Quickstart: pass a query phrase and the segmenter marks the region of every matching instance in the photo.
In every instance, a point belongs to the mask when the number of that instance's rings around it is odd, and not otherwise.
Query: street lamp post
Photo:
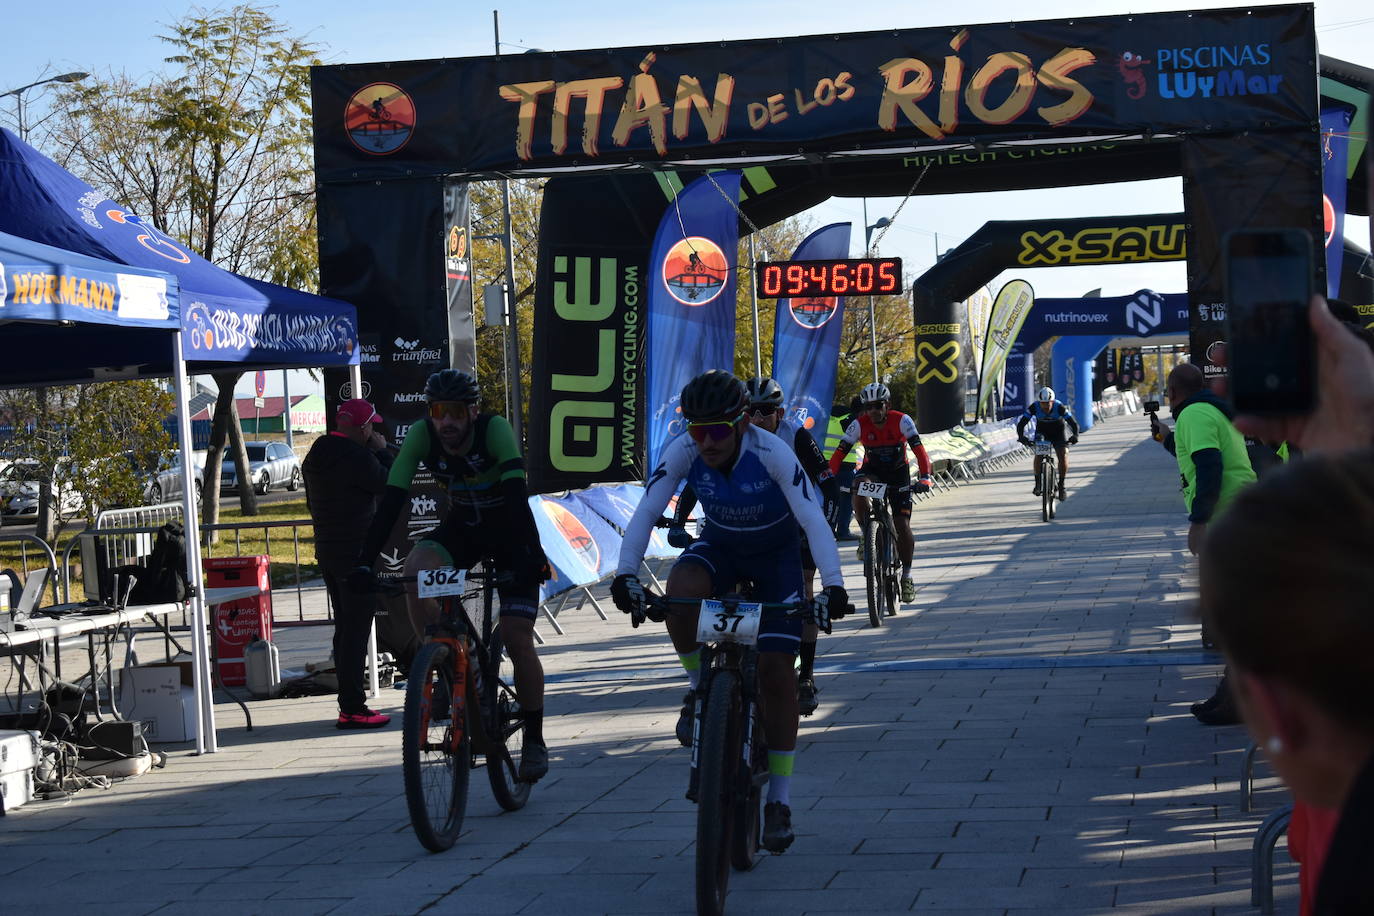
[[[868,308],[870,328],[870,345],[873,379],[875,383],[879,381],[879,371],[876,340],[876,322],[874,297],[870,294],[868,298]],[[863,211],[865,227],[865,258],[873,256],[871,241],[873,230],[886,228],[892,223],[888,217],[880,217],[874,224],[868,224],[867,199],[863,198]]]
[[[27,140],[28,129],[25,119],[25,111],[23,99],[23,93],[30,89],[50,83],[58,82],[71,83],[87,78],[90,74],[85,72],[70,72],[41,80],[1,93],[0,98],[14,96],[16,102],[17,130],[18,135],[21,140]]]

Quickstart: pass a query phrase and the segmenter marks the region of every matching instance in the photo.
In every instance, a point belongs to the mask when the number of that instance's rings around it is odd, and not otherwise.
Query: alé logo
[[[1164,299],[1162,295],[1149,290],[1142,290],[1126,305],[1126,324],[1134,331],[1142,336],[1147,336],[1159,327],[1163,316]]]

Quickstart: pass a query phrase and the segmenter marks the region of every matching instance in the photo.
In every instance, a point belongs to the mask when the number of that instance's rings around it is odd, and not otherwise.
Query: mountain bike
[[[813,611],[814,602],[752,603],[737,595],[717,599],[669,598],[652,595],[644,609],[632,613],[631,622],[636,628],[645,618],[661,622],[670,613],[696,614],[702,654],[701,676],[696,692],[691,764],[687,797],[698,805],[696,840],[696,899],[698,914],[722,914],[731,870],[750,870],[757,860],[762,830],[762,791],[769,778],[767,753],[758,701],[757,670],[759,653],[755,644],[764,613]],[[829,616],[817,623],[829,634]]]
[[[387,577],[381,581],[384,589],[415,581],[419,596],[440,599],[441,621],[425,629],[427,638],[415,655],[407,682],[403,719],[402,758],[405,792],[413,829],[422,845],[436,853],[452,847],[460,833],[468,795],[470,771],[478,765],[478,754],[484,759],[494,798],[508,812],[525,806],[533,784],[518,778],[525,720],[512,685],[501,676],[502,644],[499,624],[492,612],[499,573],[487,570],[469,571],[440,566],[412,576]],[[482,611],[480,626],[471,619],[464,603],[480,596]]]
[[[1053,444],[1041,438],[1036,438],[1033,445],[1033,452],[1040,464],[1039,479],[1041,489],[1042,509],[1042,520],[1048,522],[1055,518],[1056,513],[1055,504],[1058,482],[1058,470],[1057,457]]]
[[[888,484],[868,478],[858,477],[853,484],[853,492],[869,500],[868,520],[863,531],[863,558],[870,625],[875,628],[882,626],[884,616],[896,616],[900,592],[901,564],[897,549],[897,532],[886,497]]]

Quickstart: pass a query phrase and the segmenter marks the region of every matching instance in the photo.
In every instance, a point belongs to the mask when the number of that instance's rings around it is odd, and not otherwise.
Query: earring
[[[1282,740],[1277,736],[1271,736],[1265,743],[1264,747],[1267,754],[1272,757],[1280,753],[1285,749]]]

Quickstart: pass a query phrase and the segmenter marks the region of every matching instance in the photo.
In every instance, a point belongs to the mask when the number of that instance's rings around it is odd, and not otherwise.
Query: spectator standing
[[[848,414],[842,417],[837,404],[831,413],[822,453],[826,455],[833,454],[843,437],[846,429],[858,416],[862,408],[861,400],[857,395],[852,398],[848,408]],[[858,540],[858,536],[850,530],[853,511],[852,501],[847,497],[841,497],[838,504],[835,526],[836,539],[842,541]],[[856,448],[845,455],[835,479],[841,492],[846,492],[852,484],[862,449]]]
[[[1156,430],[1166,449],[1175,455],[1183,483],[1184,499],[1190,525],[1187,540],[1189,551],[1200,554],[1208,525],[1243,489],[1256,480],[1243,435],[1233,425],[1231,407],[1207,389],[1203,372],[1195,364],[1183,363],[1173,369],[1168,376],[1165,395],[1175,420],[1174,430],[1165,435]],[[1224,674],[1212,697],[1191,707],[1192,714],[1205,725],[1226,725],[1239,723],[1239,712],[1230,693],[1228,679]],[[1204,643],[1212,643],[1204,624]]]
[[[302,465],[308,506],[314,525],[316,554],[335,615],[333,650],[339,686],[338,729],[377,728],[387,725],[391,717],[367,708],[364,681],[366,649],[376,607],[376,595],[353,592],[346,584],[374,515],[378,496],[383,492],[393,458],[375,424],[381,421],[372,404],[364,399],[352,399],[338,406],[336,429],[314,441]]]

